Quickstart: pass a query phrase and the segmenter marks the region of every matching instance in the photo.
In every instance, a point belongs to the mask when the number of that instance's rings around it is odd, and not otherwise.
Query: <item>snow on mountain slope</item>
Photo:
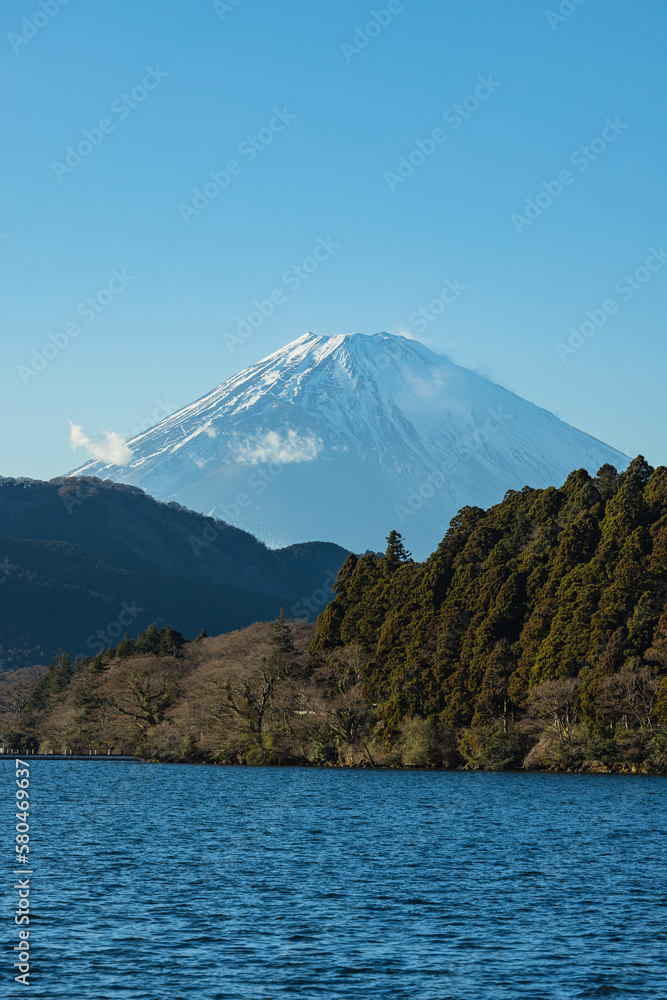
[[[552,414],[436,354],[418,342],[400,336],[355,334],[326,337],[307,334],[232,378],[131,441],[132,458],[125,467],[92,460],[74,472],[78,475],[92,475],[138,486],[160,499],[172,500],[240,526],[275,547],[306,540],[332,540],[356,551],[383,548],[389,530],[398,528],[416,557],[423,558],[440,542],[453,515],[466,503],[485,507],[500,501],[507,490],[561,484],[572,469],[584,467],[594,474],[605,461],[623,469],[628,457],[565,423]]]

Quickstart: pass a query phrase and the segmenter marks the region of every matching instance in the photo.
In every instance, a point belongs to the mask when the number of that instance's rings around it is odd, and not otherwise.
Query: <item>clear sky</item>
[[[322,334],[386,331],[411,335],[629,454],[641,452],[654,464],[665,463],[667,254],[665,167],[667,5],[661,0],[402,0],[67,0],[3,0],[0,10],[2,141],[0,223],[2,475],[50,478],[84,462],[87,453],[69,448],[69,420],[93,437],[109,431],[125,436],[209,391],[215,385],[309,330]],[[256,310],[255,299],[265,311],[239,332],[239,320]]]

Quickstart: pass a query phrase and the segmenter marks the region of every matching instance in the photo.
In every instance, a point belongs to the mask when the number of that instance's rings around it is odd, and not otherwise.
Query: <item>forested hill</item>
[[[294,617],[314,617],[331,596],[331,585],[348,552],[331,543],[313,541],[273,551],[251,535],[224,522],[188,510],[177,504],[163,504],[136,488],[88,477],[42,481],[0,478],[0,670],[47,662],[59,648],[73,657],[91,655],[118,639],[125,630],[132,638],[151,623],[173,626],[188,636],[196,635],[204,625],[212,631],[223,632],[275,617],[283,604]]]
[[[363,684],[364,697],[374,704],[388,731],[407,715],[434,719],[451,727],[482,726],[501,720],[505,727],[525,712],[531,692],[544,681],[554,682],[539,689],[554,696],[554,720],[566,716],[566,703],[590,727],[610,734],[615,727],[651,726],[657,712],[667,723],[667,684],[659,685],[667,670],[667,468],[652,469],[640,455],[622,474],[605,464],[594,479],[582,470],[573,472],[561,488],[509,491],[502,503],[487,510],[466,506],[454,519],[438,549],[423,563],[413,563],[394,532],[385,556],[349,556],[334,587],[337,597],[319,618],[312,653],[340,646],[361,645],[369,657]]]
[[[252,535],[223,521],[194,512],[177,503],[162,503],[138,488],[92,477],[61,477],[48,481],[0,478],[0,537],[62,542],[76,545],[133,569],[175,575],[203,583],[230,586],[293,601],[322,587],[322,579],[333,569],[335,574],[345,558],[347,550],[335,544],[314,539],[281,549],[270,549]]]
[[[0,677],[0,711],[11,747],[82,752],[101,746],[154,759],[252,763],[491,768],[538,768],[667,773],[667,468],[652,470],[640,456],[621,474],[605,465],[593,479],[584,471],[573,472],[562,487],[508,493],[502,503],[486,511],[468,506],[458,514],[437,551],[423,564],[412,562],[398,533],[392,531],[385,555],[348,556],[334,585],[335,597],[314,625],[280,618],[221,636],[186,641],[172,629],[149,624],[135,642],[125,639],[74,663],[62,655],[48,670],[27,668]]]

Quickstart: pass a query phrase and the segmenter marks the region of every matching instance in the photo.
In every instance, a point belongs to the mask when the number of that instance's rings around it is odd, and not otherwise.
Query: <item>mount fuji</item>
[[[306,540],[334,541],[356,552],[383,549],[390,529],[399,529],[416,558],[424,558],[441,540],[453,515],[464,505],[489,506],[502,500],[507,490],[560,484],[573,469],[584,467],[593,475],[604,462],[624,469],[628,457],[533,404],[408,338],[386,334],[321,336],[307,333],[128,442],[125,466],[91,460],[70,475],[95,476],[140,487],[160,500],[175,501],[243,528],[275,548]]]

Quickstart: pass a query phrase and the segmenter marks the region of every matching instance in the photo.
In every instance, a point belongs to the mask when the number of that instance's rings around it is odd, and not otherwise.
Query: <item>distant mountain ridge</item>
[[[45,662],[59,646],[72,655],[95,653],[121,626],[132,636],[154,621],[161,627],[168,624],[192,638],[203,626],[227,631],[276,617],[282,605],[289,616],[313,619],[331,597],[331,585],[348,552],[332,543],[306,543],[281,550],[271,550],[249,534],[222,522],[171,504],[160,503],[137,488],[87,477],[78,479],[59,478],[50,482],[0,478],[0,667],[14,667],[30,662]]]
[[[354,334],[326,337],[307,334],[230,379],[128,443],[134,455],[125,467],[92,460],[74,474],[96,475],[142,487],[155,496],[223,517],[276,547],[313,537],[334,540],[353,550],[382,549],[390,529],[399,528],[416,556],[423,557],[437,545],[457,511],[470,503],[486,507],[501,500],[508,489],[539,488],[564,479],[572,468],[583,467],[593,473],[606,462],[625,469],[628,457],[477,374],[456,365],[416,341],[399,336]]]

